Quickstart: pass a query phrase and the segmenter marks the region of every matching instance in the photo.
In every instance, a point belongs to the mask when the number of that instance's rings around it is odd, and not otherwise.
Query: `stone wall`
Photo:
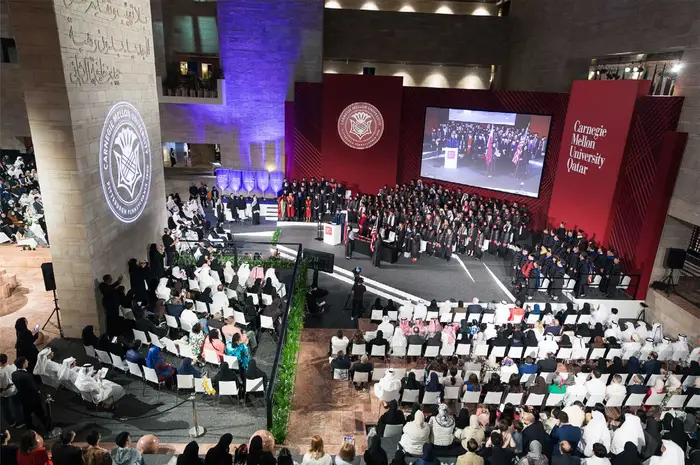
[[[19,64],[15,63],[0,63],[0,148],[24,151],[25,147],[23,142],[17,138],[30,137],[29,123],[22,89],[21,76]],[[6,0],[0,0],[0,37],[6,38],[14,37],[9,14],[9,6]]]
[[[324,13],[324,59],[369,61],[393,63],[416,63],[420,64],[437,63],[453,65],[501,65],[508,61],[509,17],[468,16],[414,13],[408,14],[399,12],[326,9]]]
[[[683,67],[680,73],[676,93],[686,97],[679,130],[690,134],[669,210],[670,215],[692,224],[700,224],[700,3],[693,0],[519,0],[512,3],[509,18],[512,22],[510,56],[507,84],[507,89],[569,92],[573,79],[586,79],[591,59],[618,53],[654,53],[683,50]]]
[[[102,311],[96,286],[103,274],[126,275],[125,286],[129,286],[126,261],[132,257],[145,260],[148,243],[159,242],[166,219],[164,204],[164,183],[162,163],[150,7],[148,0],[133,0],[127,4],[116,6],[104,0],[9,0],[10,14],[18,49],[27,109],[40,177],[57,286],[67,336],[77,336],[86,324],[97,324]],[[107,114],[115,104],[124,101],[131,103],[140,114],[151,143],[144,147],[142,137],[121,153],[135,153],[139,174],[133,177],[130,167],[115,159],[116,145],[103,152],[100,139]],[[100,167],[104,164],[119,173],[119,185],[114,181],[115,195],[145,206],[142,215],[130,223],[120,221],[110,209],[105,196]],[[149,182],[150,190],[146,200],[129,190],[134,187],[145,194]],[[114,138],[123,133],[121,125],[114,128]]]
[[[428,65],[381,63],[367,62],[324,61],[324,73],[353,74],[362,74],[364,67],[374,67],[376,75],[395,76],[403,76],[403,86],[473,89],[488,89],[491,72],[490,67],[468,67]]]

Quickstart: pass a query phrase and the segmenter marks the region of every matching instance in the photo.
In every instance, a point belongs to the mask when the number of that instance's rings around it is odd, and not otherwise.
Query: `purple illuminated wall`
[[[264,169],[283,170],[285,99],[293,99],[293,81],[320,81],[322,65],[321,45],[322,41],[323,0],[228,0],[217,2],[217,15],[220,58],[225,77],[225,114],[210,115],[218,119],[223,116],[234,135],[231,145],[238,149],[238,159],[234,159],[235,167],[243,169]],[[225,152],[226,144],[222,144],[222,158],[225,166],[229,165]]]

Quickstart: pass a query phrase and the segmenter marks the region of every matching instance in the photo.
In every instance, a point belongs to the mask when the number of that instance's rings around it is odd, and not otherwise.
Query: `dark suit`
[[[471,304],[467,306],[467,313],[471,314],[472,313],[481,313],[485,310],[478,304]]]
[[[536,422],[524,428],[522,432],[523,442],[523,452],[529,451],[529,446],[532,441],[538,441],[542,446],[542,452],[549,457],[551,457],[552,447],[550,435],[546,433],[543,424],[539,421]]]
[[[537,362],[537,366],[538,372],[546,372],[544,373],[553,372],[557,372],[557,364],[556,359],[544,359]]]
[[[79,447],[72,445],[65,445],[59,442],[53,444],[51,451],[52,453],[52,461],[54,465],[80,465],[84,464],[82,451]]]
[[[27,429],[34,429],[32,422],[32,412],[36,415],[44,428],[48,429],[48,421],[43,409],[43,404],[38,387],[35,382],[33,375],[24,370],[17,370],[12,375],[12,381],[17,389],[20,402],[22,404],[23,416]]]

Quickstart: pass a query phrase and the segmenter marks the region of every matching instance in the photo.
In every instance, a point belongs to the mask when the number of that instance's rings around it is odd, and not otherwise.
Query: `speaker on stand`
[[[46,291],[53,291],[54,309],[47,319],[42,328],[43,331],[49,323],[58,328],[59,332],[61,338],[65,337],[60,318],[60,310],[58,303],[56,292],[56,287],[55,276],[52,262],[49,262],[41,264],[41,268]],[[57,322],[55,325],[51,320],[54,314],[56,315]]]
[[[674,280],[674,271],[682,269],[684,266],[686,258],[686,250],[677,248],[669,248],[666,257],[666,267],[670,270],[667,276],[664,277],[660,282],[660,287],[666,291],[666,295],[669,296],[671,291],[676,292],[676,283]]]

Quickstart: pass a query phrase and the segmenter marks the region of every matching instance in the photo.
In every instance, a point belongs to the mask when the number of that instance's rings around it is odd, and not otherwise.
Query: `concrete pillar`
[[[164,183],[160,143],[159,116],[156,88],[152,29],[149,0],[131,0],[127,3],[101,0],[9,0],[10,14],[17,45],[31,133],[34,143],[63,323],[68,336],[77,336],[86,324],[98,324],[102,311],[97,285],[104,274],[125,275],[125,286],[129,287],[127,264],[128,258],[146,259],[148,243],[158,242],[166,223]]]

